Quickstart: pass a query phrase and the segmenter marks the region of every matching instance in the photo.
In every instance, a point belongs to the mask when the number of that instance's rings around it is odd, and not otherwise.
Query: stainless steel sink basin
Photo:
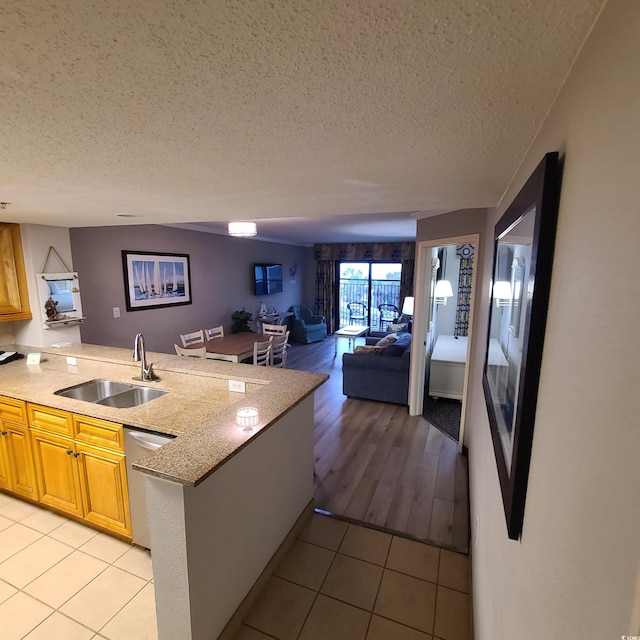
[[[104,379],[90,381],[54,392],[54,394],[88,402],[120,408],[127,408],[137,406],[167,393],[167,391]]]
[[[138,387],[134,386],[130,389],[110,396],[98,401],[98,404],[119,408],[125,408],[137,406],[167,393],[167,391],[146,387]]]
[[[93,380],[62,390],[56,391],[54,395],[59,395],[89,402],[96,403],[105,398],[131,389],[133,385],[125,383],[108,380]]]

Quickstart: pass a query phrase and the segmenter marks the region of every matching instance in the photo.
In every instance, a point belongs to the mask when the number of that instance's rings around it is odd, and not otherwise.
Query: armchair
[[[306,344],[317,341],[324,340],[327,336],[327,327],[323,316],[314,315],[310,309],[303,305],[292,305],[288,311],[294,314],[288,318],[291,335],[291,339]]]

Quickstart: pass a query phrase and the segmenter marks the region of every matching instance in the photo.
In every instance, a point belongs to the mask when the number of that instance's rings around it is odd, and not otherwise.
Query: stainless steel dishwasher
[[[129,495],[133,542],[136,544],[150,549],[151,547],[147,515],[146,494],[144,478],[144,474],[132,468],[133,463],[170,441],[174,437],[124,427],[124,439]]]

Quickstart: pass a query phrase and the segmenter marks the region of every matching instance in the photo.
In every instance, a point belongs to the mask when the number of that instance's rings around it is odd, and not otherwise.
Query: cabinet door
[[[0,488],[2,489],[11,490],[11,486],[10,465],[8,451],[8,432],[0,421]]]
[[[6,439],[8,458],[10,466],[11,487],[14,492],[29,499],[37,500],[38,496],[31,442],[28,427],[4,423],[3,430],[7,435],[2,439]]]
[[[27,319],[32,317],[30,311],[26,278],[19,225],[15,224],[0,223],[0,254],[2,258],[0,262],[0,321],[9,321]]]
[[[37,479],[41,502],[69,513],[81,516],[83,512],[82,505],[80,481],[75,446],[72,440],[35,430],[31,430],[32,441]]]
[[[79,455],[81,484],[85,519],[109,530],[131,538],[131,530],[125,457],[121,454],[76,442],[76,448]]]

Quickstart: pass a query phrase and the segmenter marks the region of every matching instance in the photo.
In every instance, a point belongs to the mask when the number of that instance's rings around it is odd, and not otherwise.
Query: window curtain
[[[336,328],[336,264],[340,261],[354,260],[392,262],[401,262],[402,270],[400,286],[400,306],[407,295],[413,295],[413,290],[415,263],[415,243],[346,243],[344,244],[314,244],[314,252],[317,263],[316,278],[316,312],[325,316],[329,333],[333,333]]]
[[[336,313],[335,304],[335,278],[336,260],[317,260],[316,279],[315,306],[315,314],[324,315],[327,326],[328,333],[331,334],[335,332],[335,317]]]
[[[467,336],[469,326],[470,298],[473,275],[473,257],[475,250],[473,245],[467,243],[456,246],[456,254],[460,260],[459,279],[458,284],[457,305],[454,334],[456,336]]]
[[[413,296],[414,284],[415,259],[404,259],[401,261],[402,267],[400,285],[400,311],[402,311],[402,305],[403,307],[405,297],[409,296]]]

